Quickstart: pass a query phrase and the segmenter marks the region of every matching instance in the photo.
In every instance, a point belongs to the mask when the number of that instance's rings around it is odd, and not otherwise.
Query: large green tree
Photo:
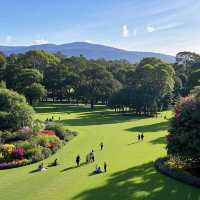
[[[29,126],[27,127],[31,127],[33,122],[33,116],[34,112],[31,106],[29,106],[26,102],[26,101],[25,97],[13,91],[6,89],[0,89],[0,130],[16,130],[22,127]]]
[[[31,85],[24,88],[23,92],[26,97],[31,105],[35,102],[46,96],[47,92],[44,86],[39,83],[35,83],[31,84]]]

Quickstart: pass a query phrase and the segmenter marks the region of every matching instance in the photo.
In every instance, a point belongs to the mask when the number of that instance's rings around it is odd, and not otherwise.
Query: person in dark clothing
[[[144,134],[142,132],[141,137],[142,141],[144,138]]]
[[[107,164],[108,163],[104,162],[104,172],[107,172]]]
[[[80,157],[81,156],[77,155],[76,160],[77,167],[80,166]]]
[[[104,146],[102,141],[100,144],[101,151],[102,149],[103,151],[103,146]]]
[[[93,162],[95,162],[95,158],[94,153],[95,152],[91,151],[90,156],[90,160]]]
[[[138,141],[140,141],[140,134],[138,134]]]
[[[58,164],[58,159],[56,158],[53,163],[52,165],[55,166],[59,165]]]

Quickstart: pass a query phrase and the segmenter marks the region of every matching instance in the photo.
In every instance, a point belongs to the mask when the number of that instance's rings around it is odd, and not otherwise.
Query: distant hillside
[[[128,51],[102,45],[94,44],[83,42],[75,42],[71,43],[58,45],[52,44],[47,44],[28,46],[0,46],[0,52],[2,52],[8,55],[15,53],[23,53],[30,50],[37,49],[41,49],[54,53],[59,51],[63,53],[64,55],[69,56],[78,56],[81,54],[88,58],[94,59],[103,58],[110,60],[114,60],[125,59],[129,61],[130,62],[134,63],[139,61],[145,57],[156,57],[168,62],[172,63],[175,62],[175,58],[172,56],[164,54],[150,52],[146,52]]]

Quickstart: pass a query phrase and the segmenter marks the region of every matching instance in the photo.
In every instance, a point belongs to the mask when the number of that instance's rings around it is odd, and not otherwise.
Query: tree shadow
[[[113,113],[112,111],[104,111],[103,114],[104,112],[103,116],[101,112],[93,112],[80,114],[79,118],[71,119],[62,120],[61,122],[65,125],[76,126],[82,126],[95,125],[108,124],[121,123],[127,121],[129,121],[137,118],[132,117],[124,116],[122,116],[117,113]]]
[[[77,199],[84,200],[101,200],[103,199],[110,200],[164,200],[162,199],[169,200],[167,199],[174,200],[180,199],[183,200],[200,200],[200,194],[199,189],[184,184],[161,174],[154,169],[153,162],[151,162],[138,166],[134,167],[121,171],[111,174],[110,176],[104,185],[84,191],[80,193],[73,197],[73,200]]]
[[[107,107],[103,106],[97,106],[92,110],[86,106],[82,105],[73,105],[53,103],[42,103],[34,108],[37,113],[46,113],[50,115],[50,117],[54,114],[60,114],[62,120],[60,120],[64,125],[77,126],[99,125],[104,124],[111,124],[124,122],[129,121],[134,119],[136,120],[143,119],[143,117],[137,116],[123,116],[122,114],[114,112],[113,110],[109,110]],[[70,119],[66,119],[66,115],[64,120],[62,117],[62,114],[71,114],[73,113],[77,113],[79,114],[77,118]]]
[[[150,141],[150,143],[155,144],[166,144],[166,136],[161,136],[163,137],[160,137]]]
[[[157,123],[148,125],[138,126],[132,128],[126,129],[127,131],[138,132],[153,132],[164,131],[168,129],[169,127],[169,121],[165,121],[163,122]]]
[[[88,163],[84,162],[82,163],[78,166],[74,166],[68,167],[64,169],[61,170],[61,172],[65,172],[71,170],[76,169],[85,165],[88,165],[86,164]]]

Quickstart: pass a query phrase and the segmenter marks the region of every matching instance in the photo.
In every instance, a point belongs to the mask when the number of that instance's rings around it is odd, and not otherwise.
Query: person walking
[[[144,138],[144,134],[142,132],[141,136],[142,142]]]
[[[107,172],[107,164],[108,163],[104,162],[104,172]]]
[[[80,155],[77,155],[76,160],[77,167],[81,166],[80,165]]]
[[[138,134],[138,141],[140,141],[140,137],[141,139],[139,132]]]
[[[103,142],[101,142],[100,145],[101,150],[103,150],[104,144],[103,146]]]

